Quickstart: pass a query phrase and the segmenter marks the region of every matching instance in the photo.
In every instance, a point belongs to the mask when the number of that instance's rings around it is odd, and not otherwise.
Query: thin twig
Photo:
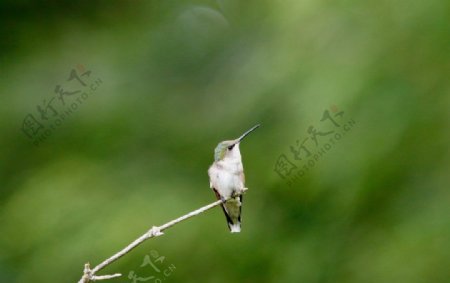
[[[228,198],[220,200],[218,200],[212,203],[189,213],[169,222],[158,227],[154,226],[150,229],[144,234],[135,240],[123,249],[109,258],[104,261],[91,269],[89,263],[85,263],[84,273],[82,277],[77,283],[88,283],[94,281],[110,279],[118,277],[123,274],[118,273],[111,275],[106,275],[100,276],[94,275],[99,271],[120,258],[128,253],[146,240],[152,238],[160,236],[164,234],[163,231],[179,223],[192,217],[196,216],[221,204],[222,204],[228,200]],[[243,193],[248,189],[244,188]],[[232,197],[238,196],[238,194]]]

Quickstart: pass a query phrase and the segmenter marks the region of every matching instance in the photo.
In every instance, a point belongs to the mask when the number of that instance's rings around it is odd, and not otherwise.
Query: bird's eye
[[[232,146],[228,146],[228,150],[232,150],[234,146],[235,145],[230,145]]]

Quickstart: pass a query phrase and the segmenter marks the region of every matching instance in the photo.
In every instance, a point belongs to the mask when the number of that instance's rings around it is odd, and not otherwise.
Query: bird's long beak
[[[236,143],[240,143],[245,137],[261,125],[259,124],[256,125],[247,131],[242,135],[238,138]]]

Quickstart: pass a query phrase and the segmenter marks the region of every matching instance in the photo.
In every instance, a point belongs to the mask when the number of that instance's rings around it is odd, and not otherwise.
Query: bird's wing
[[[239,208],[239,213],[238,220],[240,224],[241,221],[242,205],[243,203],[243,196],[241,195],[239,196],[240,204],[241,204]]]
[[[233,222],[227,209],[224,203],[222,203],[221,206],[225,216],[226,217],[227,225],[231,231],[231,226],[229,226],[233,224]],[[222,199],[220,195],[217,191],[217,190],[213,188],[213,190],[215,194],[217,199],[220,200]],[[239,222],[240,220],[240,215],[239,217]]]
[[[214,165],[209,168],[208,173],[208,174],[210,178],[210,187],[214,192],[217,200],[223,200],[223,198],[220,194],[217,189],[216,189],[219,184],[218,179],[218,175],[217,168],[214,167]],[[223,203],[222,202],[221,206],[227,221],[227,225],[231,232],[231,225],[233,225],[233,220],[232,220],[228,211],[225,204]],[[240,215],[239,217],[239,222],[240,220]]]

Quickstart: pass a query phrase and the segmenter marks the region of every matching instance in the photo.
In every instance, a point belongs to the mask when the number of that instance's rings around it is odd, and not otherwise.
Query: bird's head
[[[260,126],[259,124],[253,127],[238,138],[239,139],[224,141],[220,142],[215,149],[214,155],[215,161],[218,161],[230,158],[232,159],[236,158],[240,158],[240,154],[239,145],[242,140],[251,132]]]

